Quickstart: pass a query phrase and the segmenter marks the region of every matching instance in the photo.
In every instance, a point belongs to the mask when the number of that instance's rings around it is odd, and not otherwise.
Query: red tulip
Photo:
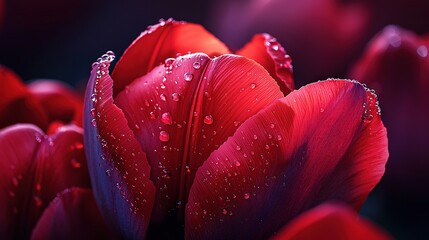
[[[38,126],[44,130],[46,130],[50,124],[55,123],[67,124],[72,122],[78,125],[82,124],[82,100],[76,95],[66,86],[59,82],[51,80],[39,80],[32,83],[26,87],[18,76],[6,67],[0,66],[0,80],[3,85],[0,89],[0,128],[6,127],[15,123],[32,123]]]
[[[363,239],[370,240],[383,240],[392,239],[392,237],[366,220],[358,217],[356,213],[343,204],[333,203],[325,203],[306,212],[299,216],[277,233],[273,239],[284,240],[326,239],[347,240],[359,240]]]
[[[429,135],[429,58],[428,54],[429,44],[429,36],[418,36],[411,32],[395,26],[388,26],[370,42],[366,51],[351,72],[351,77],[362,81],[375,88],[379,94],[383,108],[383,118],[389,130],[391,157],[388,174],[385,179],[386,185],[384,189],[398,196],[406,195],[408,199],[414,198],[424,203],[423,196],[429,197],[423,189],[429,188],[427,173],[428,169],[429,150],[427,142]]]
[[[181,22],[168,21],[149,28],[127,49],[110,76],[109,68],[114,56],[110,51],[94,63],[85,98],[84,122],[86,153],[95,196],[104,218],[115,231],[124,238],[144,238],[147,233],[154,238],[178,236],[184,220],[185,238],[267,238],[298,214],[326,200],[334,199],[345,202],[358,209],[383,174],[388,155],[386,132],[379,116],[375,95],[357,82],[342,80],[330,80],[309,85],[289,94],[292,84],[289,60],[279,43],[267,39],[267,35],[259,35],[239,53],[253,57],[257,62],[242,56],[230,54],[223,44],[200,26]],[[191,53],[173,58],[178,53]]]
[[[48,136],[35,126],[28,124],[20,124],[5,128],[0,131],[0,154],[1,158],[0,165],[1,172],[0,183],[0,235],[4,239],[28,238],[31,236],[36,239],[47,239],[42,236],[55,236],[54,231],[63,231],[63,235],[70,229],[74,229],[74,236],[84,235],[97,231],[97,229],[89,231],[81,225],[86,222],[72,218],[77,215],[99,221],[87,226],[104,225],[92,199],[91,191],[82,189],[90,187],[90,180],[88,175],[83,146],[83,136],[82,129],[71,125],[58,128],[56,132]],[[68,224],[45,230],[50,222]],[[62,235],[62,238],[72,236]],[[80,202],[85,200],[85,204]],[[90,205],[93,209],[88,209]]]

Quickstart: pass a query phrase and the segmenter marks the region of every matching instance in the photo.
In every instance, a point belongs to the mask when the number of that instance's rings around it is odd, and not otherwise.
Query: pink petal
[[[163,62],[168,58],[175,57],[179,54],[185,54],[189,53],[202,52],[212,56],[229,53],[228,48],[210,33],[208,32],[200,25],[183,22],[178,22],[170,19],[153,26],[149,26],[147,30],[142,33],[127,49],[115,67],[112,76],[115,82],[113,91],[115,95],[135,79],[144,75]]]
[[[50,203],[48,207],[43,213],[32,233],[31,239],[87,239],[117,239],[105,223],[99,211],[92,193],[90,189],[76,188],[72,188],[62,192]]]
[[[146,154],[141,149],[132,132],[128,127],[127,122],[121,110],[117,108],[112,99],[112,80],[109,75],[110,60],[103,60],[94,65],[88,84],[85,98],[84,121],[86,154],[88,158],[88,165],[95,197],[104,218],[111,227],[121,236],[125,238],[144,238],[148,227],[154,199],[155,189],[150,179],[150,168],[146,158]],[[104,55],[108,59],[113,56]]]
[[[356,213],[345,206],[346,205],[335,203],[324,203],[300,215],[279,231],[272,239],[283,240],[327,239],[348,240],[359,240],[363,239],[372,240],[393,239],[388,234],[367,220],[360,218]]]
[[[324,201],[334,199],[342,201],[358,209],[384,173],[384,168],[388,156],[386,131],[380,119],[375,95],[356,82],[336,80],[329,80],[308,85],[277,101],[245,122],[219,149],[212,153],[207,161],[199,168],[191,189],[186,210],[186,238],[267,238],[298,214]]]
[[[276,83],[260,65],[248,59],[234,55],[223,55],[217,58],[211,59],[206,54],[192,54],[178,58],[169,65],[158,67],[146,75],[136,80],[116,97],[115,102],[123,109],[129,125],[138,139],[143,150],[147,153],[152,169],[152,179],[158,189],[153,216],[153,221],[159,222],[177,207],[179,208],[186,203],[189,190],[194,178],[196,171],[213,151],[219,147],[228,137],[232,136],[240,124],[276,99],[281,98],[282,94]],[[183,214],[183,210],[179,210],[179,214]]]
[[[236,52],[238,54],[242,56],[250,58],[256,61],[264,67],[277,82],[280,88],[285,95],[289,94],[294,88],[293,74],[292,61],[289,55],[287,55],[284,49],[277,40],[268,34],[259,34],[254,36],[252,40],[248,43],[241,49]]]

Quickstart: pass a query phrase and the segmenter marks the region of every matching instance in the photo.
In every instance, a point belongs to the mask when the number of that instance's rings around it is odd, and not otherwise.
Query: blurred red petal
[[[109,225],[121,236],[125,238],[145,238],[151,214],[155,192],[154,184],[149,180],[150,174],[150,167],[146,159],[146,155],[142,150],[129,127],[121,110],[113,103],[112,94],[112,80],[109,73],[110,60],[104,60],[94,65],[88,84],[85,99],[84,118],[85,140],[86,151],[94,194],[103,216]]]
[[[191,189],[186,210],[186,238],[203,238],[207,237],[220,239],[237,237],[244,238],[267,238],[298,214],[324,201],[334,199],[345,202],[358,209],[384,173],[384,169],[388,154],[386,131],[379,117],[375,96],[358,83],[339,80],[329,80],[308,85],[275,102],[267,108],[245,122],[219,149],[212,153],[207,161],[199,168]]]
[[[351,240],[359,240],[363,239],[370,240],[382,240],[393,239],[388,234],[367,220],[359,218],[359,216],[353,211],[342,204],[334,203],[325,203],[314,208],[300,215],[289,224],[282,228],[282,230],[271,239],[276,240],[289,240],[322,239]]]
[[[158,222],[162,220],[177,207],[186,203],[189,190],[197,170],[207,158],[213,150],[217,149],[228,137],[232,136],[240,124],[276,99],[283,96],[277,84],[261,66],[246,58],[234,55],[225,55],[212,59],[204,54],[192,54],[178,58],[169,65],[158,67],[146,75],[136,80],[117,96],[115,101],[119,107],[123,109],[129,125],[139,141],[142,149],[146,152],[152,168],[151,176],[158,190],[153,215],[153,220]],[[182,209],[179,213],[184,214]]]
[[[208,32],[200,25],[183,22],[178,22],[170,19],[166,21],[161,21],[158,25],[151,26],[145,31],[130,45],[116,65],[112,75],[114,82],[114,96],[135,79],[144,75],[163,62],[168,58],[175,57],[179,54],[183,54],[201,52],[208,54],[210,56],[220,55],[229,52],[228,48],[214,36]]]
[[[56,121],[61,121],[65,123],[69,123],[72,122],[82,127],[82,111],[83,101],[69,88],[64,84],[58,81],[48,80],[38,80],[28,85],[29,90],[38,100],[41,104],[47,113],[49,118],[49,122]]]
[[[419,36],[409,31],[396,26],[388,26],[378,34],[374,38],[369,44],[366,51],[350,73],[351,77],[359,80],[376,89],[380,99],[380,103],[383,108],[383,119],[389,131],[389,140],[391,152],[389,168],[384,179],[384,186],[383,190],[392,194],[391,197],[407,194],[409,201],[426,202],[422,198],[425,194],[428,198],[427,192],[420,190],[429,188],[428,168],[429,150],[427,142],[429,135],[429,57],[428,53],[429,45],[429,36]],[[398,205],[403,205],[403,201],[398,201]]]
[[[28,217],[28,206],[31,202],[34,172],[35,166],[34,157],[36,154],[44,136],[43,132],[38,128],[32,125],[16,125],[3,129],[0,133],[0,156],[2,156],[0,163],[0,195],[0,236],[6,239],[23,238],[28,237],[32,226],[28,226],[26,221]]]
[[[26,88],[22,81],[17,75],[7,68],[0,65],[0,81],[3,85],[0,89],[0,117],[0,128],[2,128],[17,123],[32,123],[45,130],[48,124],[48,120],[43,108],[29,92]]]
[[[32,233],[31,239],[37,240],[38,239],[117,239],[104,222],[99,211],[92,193],[90,189],[76,188],[72,188],[61,192],[49,205],[40,218]]]
[[[293,74],[292,61],[289,55],[287,55],[285,49],[277,41],[277,40],[268,34],[259,34],[254,36],[252,40],[248,43],[241,49],[236,52],[239,55],[253,59],[264,67],[277,82],[280,88],[285,95],[289,94],[294,88]]]
[[[4,188],[3,197],[5,201],[2,205],[5,215],[0,217],[1,221],[7,221],[3,225],[8,226],[7,235],[24,237],[28,235],[43,211],[50,201],[55,197],[57,193],[63,190],[74,186],[85,187],[90,187],[89,177],[87,171],[83,149],[82,136],[82,129],[70,126],[60,128],[58,132],[48,137],[39,129],[31,125],[17,125],[4,129],[1,133],[1,155],[7,157],[2,162],[3,166],[2,181],[4,181]]]

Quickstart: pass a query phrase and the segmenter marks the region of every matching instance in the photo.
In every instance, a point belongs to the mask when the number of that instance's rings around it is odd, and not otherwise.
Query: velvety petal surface
[[[90,187],[83,149],[82,129],[72,126],[62,127],[53,135],[47,136],[39,129],[32,125],[15,125],[4,129],[0,133],[2,164],[1,172],[2,191],[1,218],[2,224],[5,228],[1,230],[2,236],[9,236],[13,238],[28,237],[37,220],[50,201],[61,191],[74,186],[81,187]]]
[[[29,84],[28,88],[34,97],[35,96],[43,107],[48,116],[50,122],[56,121],[60,121],[66,123],[72,122],[82,127],[82,114],[83,102],[69,87],[62,83],[58,81],[50,80],[39,80]]]
[[[122,112],[113,102],[112,95],[112,80],[109,75],[109,65],[114,56],[106,55],[104,59],[94,64],[88,84],[85,98],[84,119],[85,139],[86,151],[93,190],[98,205],[104,218],[111,228],[115,230],[117,234],[125,238],[134,239],[140,239],[145,237],[150,219],[155,193],[155,189],[150,179],[150,168],[145,154],[129,128]]]
[[[143,149],[147,154],[152,169],[151,177],[158,191],[156,197],[153,216],[155,222],[161,221],[170,213],[174,213],[176,208],[181,209],[178,214],[183,213],[183,207],[187,200],[188,193],[196,172],[213,150],[217,149],[228,137],[232,136],[242,122],[252,116],[275,100],[283,96],[275,80],[271,78],[267,71],[254,61],[235,55],[225,55],[212,59],[204,54],[190,54],[176,59],[170,63],[158,67],[146,75],[136,80],[115,98],[115,102],[124,112],[130,126]]]
[[[2,85],[0,89],[0,128],[2,128],[17,123],[32,123],[43,129],[46,129],[48,125],[48,118],[42,107],[27,89],[20,78],[16,74],[6,67],[0,65],[0,81]]]
[[[268,34],[259,34],[254,36],[252,40],[248,43],[241,49],[236,52],[236,54],[252,59],[256,61],[264,67],[277,82],[280,88],[285,95],[289,93],[294,89],[293,72],[292,61],[290,57],[285,50],[275,38]]]
[[[35,240],[39,239],[43,240],[48,239],[117,239],[105,223],[99,211],[91,190],[82,188],[72,188],[59,193],[56,198],[52,201],[43,213],[33,231],[31,239]]]
[[[179,54],[183,54],[201,52],[208,54],[210,56],[220,55],[229,52],[228,48],[220,41],[210,33],[205,30],[201,25],[175,21],[171,19],[166,21],[162,21],[158,24],[151,26],[145,31],[130,45],[116,65],[112,75],[115,82],[113,91],[115,95],[135,79],[144,75],[163,62],[168,58],[175,57]]]
[[[308,85],[275,102],[241,125],[239,129],[218,150],[214,151],[199,169],[192,185],[186,210],[185,227],[187,239],[256,239],[267,238],[300,213],[325,201],[335,199],[346,203],[358,210],[369,193],[378,182],[383,174],[388,155],[386,131],[381,121],[375,95],[357,82],[342,80],[329,80]]]
[[[363,239],[372,240],[385,240],[393,238],[370,222],[361,218],[352,210],[342,204],[336,203],[325,203],[314,208],[300,215],[283,228],[283,229],[271,239],[276,240],[285,240],[326,239],[349,240],[359,240]]]

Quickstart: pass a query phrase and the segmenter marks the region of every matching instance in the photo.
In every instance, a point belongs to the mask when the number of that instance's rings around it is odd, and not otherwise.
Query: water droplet
[[[166,112],[162,114],[161,120],[164,124],[168,125],[172,125],[173,121],[173,119],[170,113],[168,112]]]
[[[172,100],[176,102],[178,102],[180,99],[180,97],[178,93],[172,93]]]
[[[428,53],[428,50],[426,46],[422,45],[423,46],[419,46],[417,49],[417,52],[419,56],[423,58],[427,57]]]
[[[91,98],[92,102],[96,103],[97,101],[97,96],[94,92],[91,96]]]
[[[273,128],[271,129],[275,128],[275,124],[273,123],[271,123],[270,126],[270,128]]]
[[[241,165],[239,161],[236,160],[234,163],[235,163],[235,166],[239,167]]]
[[[91,120],[92,126],[96,127],[97,125],[96,119],[93,119]]]
[[[95,117],[96,113],[96,109],[94,108],[93,107],[90,111],[91,116],[94,117]]]
[[[255,140],[259,139],[258,138],[258,137],[255,133],[253,136],[254,141]]]
[[[159,95],[161,100],[164,101],[166,101],[166,97],[165,94],[161,94]]]
[[[156,119],[156,114],[154,112],[150,112],[149,114],[151,119]]]
[[[163,142],[168,142],[170,139],[169,133],[165,131],[160,131],[159,136],[159,140]]]
[[[228,212],[226,209],[223,209],[222,212],[225,216]]]
[[[167,58],[165,61],[165,67],[168,68],[174,63],[175,59],[173,58]]]
[[[193,79],[193,74],[190,72],[186,72],[184,75],[184,80],[189,82],[190,81]]]
[[[246,200],[250,198],[250,194],[249,193],[245,193],[244,195],[244,199],[246,199]]]
[[[236,128],[239,124],[239,122],[238,121],[234,121],[233,124]]]
[[[106,173],[107,176],[111,176],[111,170],[109,169],[107,169],[105,173]]]
[[[250,86],[251,89],[255,89],[256,88],[256,84],[254,83],[253,82]]]
[[[201,66],[200,62],[194,62],[193,64],[193,68],[197,70],[201,68]]]
[[[265,146],[266,151],[267,150],[271,148],[270,147],[267,143]]]
[[[76,158],[72,158],[70,162],[71,166],[74,168],[81,168],[81,164]]]
[[[277,135],[277,140],[280,141],[282,140],[282,136],[281,135]]]
[[[205,124],[209,125],[213,124],[214,120],[212,116],[213,115],[207,115],[206,117],[205,115],[204,122]]]
[[[326,110],[324,108],[320,108],[320,112],[322,113]]]
[[[241,148],[238,144],[236,147],[237,152],[238,151],[242,150],[241,149]]]

